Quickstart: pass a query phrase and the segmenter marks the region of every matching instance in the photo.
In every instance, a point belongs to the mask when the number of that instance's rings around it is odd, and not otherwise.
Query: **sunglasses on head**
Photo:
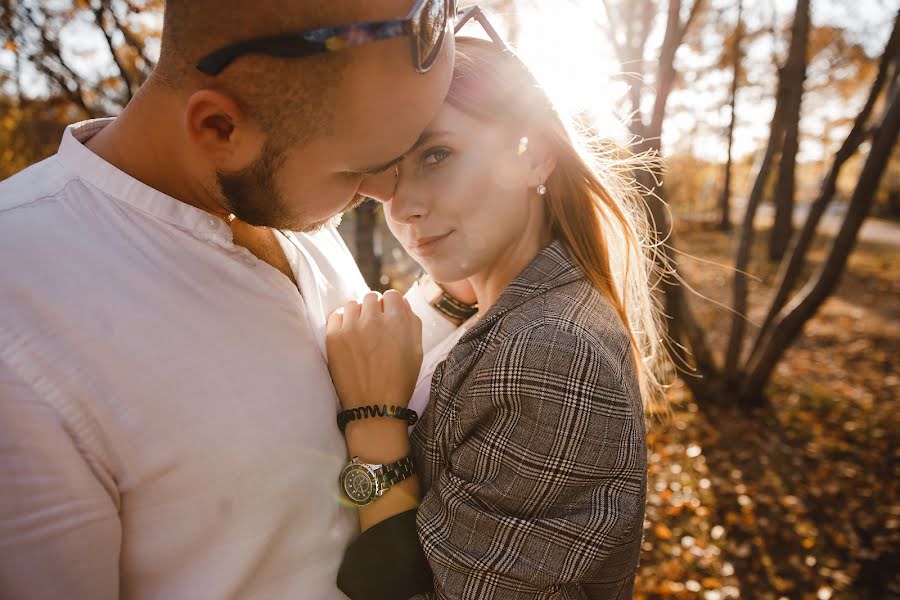
[[[472,19],[476,20],[482,27],[492,42],[496,43],[502,48],[506,49],[507,47],[505,43],[490,23],[482,10],[477,5],[461,10],[456,13],[456,22],[454,32],[456,34]]]
[[[256,53],[285,58],[301,58],[371,43],[376,41],[406,36],[411,38],[411,53],[413,66],[418,73],[426,73],[434,66],[456,13],[456,0],[417,0],[410,12],[402,19],[342,25],[251,39],[235,43],[215,51],[201,59],[195,66],[199,71],[210,76],[218,75],[238,57],[252,53]]]

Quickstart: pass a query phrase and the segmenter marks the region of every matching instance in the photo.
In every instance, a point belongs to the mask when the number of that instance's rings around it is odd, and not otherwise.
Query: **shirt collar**
[[[58,159],[82,180],[97,188],[113,200],[124,203],[182,229],[199,233],[205,237],[228,244],[233,241],[232,232],[223,219],[167,195],[145,184],[117,168],[84,146],[87,141],[106,126],[113,122],[115,118],[100,118],[76,123],[66,127],[57,155]]]

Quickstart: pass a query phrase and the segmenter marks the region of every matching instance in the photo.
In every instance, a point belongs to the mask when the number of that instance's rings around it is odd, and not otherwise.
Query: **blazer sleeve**
[[[458,401],[459,411],[455,446],[446,465],[424,496],[417,518],[420,540],[433,572],[435,591],[417,598],[467,600],[499,599],[544,600],[570,597],[571,590],[602,568],[609,553],[642,531],[646,480],[646,443],[640,399],[622,379],[630,352],[623,346],[613,355],[580,337],[551,325],[535,325],[507,337],[473,372],[474,380]]]

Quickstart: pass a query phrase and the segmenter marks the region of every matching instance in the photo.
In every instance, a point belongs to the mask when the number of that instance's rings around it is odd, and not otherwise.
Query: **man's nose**
[[[389,202],[394,197],[398,177],[396,167],[391,167],[383,172],[365,177],[358,188],[358,194],[383,202]]]

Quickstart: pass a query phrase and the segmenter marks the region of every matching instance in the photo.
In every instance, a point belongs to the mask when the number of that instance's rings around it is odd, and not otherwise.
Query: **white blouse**
[[[409,406],[421,417],[429,404],[432,378],[437,367],[446,357],[463,336],[477,321],[477,314],[464,323],[455,331],[437,344],[424,354],[423,362],[411,400]]]

